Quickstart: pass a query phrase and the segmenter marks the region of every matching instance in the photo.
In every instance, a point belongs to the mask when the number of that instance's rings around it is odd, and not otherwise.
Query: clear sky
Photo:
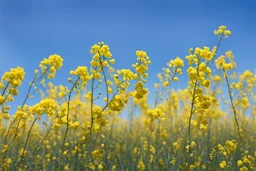
[[[232,32],[230,38],[224,40],[220,48],[219,54],[223,53],[227,50],[233,50],[238,64],[238,71],[241,72],[247,69],[254,70],[256,65],[256,0],[216,0],[212,1],[200,0],[189,0],[185,1],[181,0],[114,0],[99,0],[95,1],[89,0],[72,1],[60,0],[45,0],[41,1],[37,0],[0,0],[0,76],[12,67],[20,66],[25,68],[26,74],[26,78],[20,90],[24,93],[33,75],[33,71],[42,59],[54,53],[61,55],[64,59],[64,66],[57,74],[54,83],[68,85],[67,80],[70,70],[75,68],[79,65],[88,65],[91,58],[90,52],[90,46],[100,41],[103,41],[110,46],[113,56],[116,60],[115,68],[131,68],[132,63],[136,61],[135,51],[138,49],[146,51],[151,59],[152,63],[149,70],[149,81],[146,87],[153,88],[153,82],[157,81],[157,74],[165,65],[167,61],[178,56],[184,59],[189,48],[208,46],[212,47],[217,44],[218,39],[212,32],[220,25],[226,25]],[[181,79],[177,86],[184,87],[187,85],[186,79]]]

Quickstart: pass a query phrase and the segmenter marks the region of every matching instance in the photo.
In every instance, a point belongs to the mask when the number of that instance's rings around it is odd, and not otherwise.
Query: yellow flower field
[[[116,69],[111,66],[116,62],[109,46],[103,42],[99,42],[91,47],[91,60],[89,66],[79,66],[70,71],[65,85],[56,85],[51,82],[58,74],[65,61],[60,55],[54,54],[42,60],[35,71],[25,93],[20,93],[19,89],[26,75],[25,68],[20,67],[12,68],[1,75],[0,88],[0,164],[1,170],[94,170],[102,171],[106,170],[129,171],[137,170],[141,171],[194,170],[238,170],[243,171],[256,170],[256,71],[246,70],[240,74],[236,70],[237,64],[233,53],[228,48],[224,54],[217,53],[219,48],[231,35],[231,31],[225,26],[221,26],[213,32],[218,38],[215,47],[195,47],[188,49],[187,57],[178,57],[168,60],[161,73],[154,73],[160,80],[154,84],[155,90],[147,88],[148,70],[151,64],[150,58],[145,51],[135,49],[134,62],[129,69]],[[187,75],[187,85],[185,89],[173,89],[171,85],[178,84],[180,77]],[[23,103],[18,106],[15,113],[9,112],[15,100],[23,98]],[[155,99],[149,99],[149,93],[156,94]],[[152,105],[149,100],[154,101]]]

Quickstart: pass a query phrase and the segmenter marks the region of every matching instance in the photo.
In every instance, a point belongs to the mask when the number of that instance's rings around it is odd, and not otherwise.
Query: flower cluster
[[[160,82],[164,75],[165,79],[165,83],[164,81],[163,86],[167,87],[168,85],[169,87],[169,82],[172,81],[178,82],[176,81],[178,81],[178,77],[176,76],[177,74],[182,75],[182,70],[181,70],[184,66],[184,61],[178,57],[177,56],[174,60],[170,60],[167,64],[168,68],[163,68],[164,73],[161,76],[161,74],[158,76],[160,80]]]
[[[0,91],[2,88],[2,92],[0,95],[0,105],[4,104],[9,101],[10,102],[14,101],[14,98],[11,96],[17,96],[19,92],[18,93],[18,88],[22,83],[23,79],[24,81],[25,74],[24,69],[20,67],[15,67],[17,68],[11,68],[9,72],[5,72],[2,77],[2,79],[0,82]],[[2,112],[5,114],[7,114],[10,107],[5,105],[3,105],[2,108]],[[7,116],[9,115],[4,115]]]
[[[88,70],[89,69],[85,66],[78,66],[76,70],[72,70],[70,71],[70,75],[75,75],[79,78],[77,79],[81,79],[82,83],[82,86],[86,86],[88,81],[90,78]],[[70,78],[69,81],[72,81]]]
[[[140,61],[136,63],[131,66],[136,69],[138,83],[134,85],[135,91],[135,98],[141,99],[148,91],[144,86],[143,83],[144,83],[147,81],[144,79],[148,77],[148,73],[145,72],[148,70],[148,65],[152,63],[151,62],[146,52],[137,50],[136,52],[137,60]]]
[[[135,96],[134,97],[138,99],[142,99],[144,96],[145,95],[148,93],[148,89],[143,87],[143,83],[141,81],[137,81],[139,82],[134,85],[135,89]]]
[[[44,58],[39,65],[40,68],[43,74],[49,73],[48,74],[48,78],[54,78],[56,73],[56,70],[59,70],[63,65],[63,58],[60,56],[56,54],[52,54],[54,55],[50,55],[48,58]],[[36,74],[39,73],[37,69],[36,72],[35,70]]]
[[[231,35],[231,31],[227,29],[227,27],[223,25],[221,26],[219,26],[218,30],[214,30],[214,34],[217,35],[221,36],[225,36],[225,38],[226,38]]]
[[[115,61],[112,57],[112,55],[110,51],[110,49],[108,45],[104,44],[104,42],[99,42],[99,43],[92,46],[91,49],[90,53],[93,54],[93,58],[90,63],[92,67],[97,67],[102,68],[100,67],[105,67],[109,66],[109,63],[114,65]]]
[[[118,95],[116,95],[109,104],[108,107],[113,111],[121,111],[125,105],[128,101],[128,98],[124,96]]]
[[[249,169],[254,170],[256,167],[255,158],[256,154],[255,152],[254,156],[249,154],[249,152],[247,149],[242,156],[241,160],[238,160],[237,162],[237,166],[240,167],[240,171],[248,171]]]
[[[212,51],[209,47],[205,46],[203,47],[205,48],[198,48],[200,47],[195,48],[194,53],[193,52],[192,54],[193,50],[190,55],[185,58],[190,61],[193,60],[194,60],[195,64],[198,64],[200,60],[201,61],[203,59],[205,59],[207,61],[211,60],[214,56],[214,48]],[[196,56],[197,58],[194,57]]]
[[[234,56],[232,52],[231,51],[227,51],[229,52],[226,52],[225,56],[223,55],[222,55],[215,60],[216,68],[219,69],[224,69],[226,71],[234,69],[236,66],[236,64],[233,59],[234,59]]]
[[[225,145],[218,144],[212,151],[210,154],[210,159],[212,160],[218,156],[218,155],[225,159],[226,160],[224,160],[219,163],[219,167],[223,169],[228,167],[230,166],[230,162],[226,162],[231,158],[232,158],[232,155],[236,152],[237,148],[237,142],[234,140],[227,140],[225,143]]]
[[[137,74],[133,73],[131,70],[127,69],[120,69],[122,70],[117,70],[117,74],[114,74],[114,80],[117,86],[123,90],[125,90],[130,86],[130,82],[128,82],[136,79],[137,79]]]
[[[22,83],[23,79],[24,81],[25,74],[24,69],[20,67],[16,67],[18,68],[11,68],[9,72],[4,73],[4,75],[2,77],[2,81],[5,81],[9,83],[10,85],[11,86],[15,88],[19,87]]]
[[[55,114],[58,107],[57,102],[56,104],[55,100],[51,99],[42,99],[41,101],[30,108],[30,109],[32,113],[32,114],[37,115],[41,118],[44,113],[48,115],[49,116],[51,116]]]
[[[136,68],[136,72],[138,73],[139,79],[147,78],[148,74],[146,72],[148,69],[148,65],[152,63],[151,62],[146,52],[137,50],[136,52],[137,60],[139,61],[132,66],[134,68]]]
[[[137,74],[133,73],[131,70],[127,69],[120,69],[122,70],[118,70],[117,73],[120,77],[122,75],[123,76],[122,80],[124,81],[128,80],[127,81],[135,80],[137,78]]]
[[[108,45],[104,45],[106,44],[103,42],[99,42],[99,43],[92,46],[91,49],[90,53],[93,54],[99,53],[100,56],[104,56],[108,58],[111,58],[112,56],[112,54],[111,53]]]
[[[165,114],[163,113],[162,109],[158,108],[153,108],[155,109],[148,109],[147,114],[151,119],[155,119],[164,118]]]
[[[24,105],[23,107],[19,106],[18,107],[18,108],[13,116],[14,119],[25,119],[29,117],[30,116],[30,112],[28,112],[30,108],[28,105]]]

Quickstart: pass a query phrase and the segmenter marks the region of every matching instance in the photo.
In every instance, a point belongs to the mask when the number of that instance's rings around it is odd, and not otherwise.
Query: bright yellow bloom
[[[226,165],[226,161],[222,161],[219,165],[219,167],[223,169],[224,168],[225,168],[227,164]]]

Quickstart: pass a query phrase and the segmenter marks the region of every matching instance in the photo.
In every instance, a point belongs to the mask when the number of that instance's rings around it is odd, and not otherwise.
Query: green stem
[[[62,144],[62,148],[61,149],[63,148],[67,135],[69,128],[69,119],[70,105],[70,101],[72,93],[75,87],[80,79],[80,78],[79,76],[73,85],[69,93],[68,100],[67,104],[68,103],[67,109],[68,107],[67,112],[67,120],[66,127],[63,140]]]
[[[30,137],[32,130],[33,127],[35,123],[38,119],[39,118],[35,118],[34,121],[33,121],[27,136],[25,144],[23,148],[23,151],[21,156],[23,157],[24,154],[28,143],[28,141]]]
[[[225,79],[227,84],[228,90],[228,92],[232,108],[234,116],[235,121],[237,128],[239,138],[241,141],[242,136],[241,138],[240,132],[240,128],[237,117],[237,113],[235,109],[233,98],[231,89],[230,88],[230,83],[228,78],[227,71],[222,67],[224,74]]]

